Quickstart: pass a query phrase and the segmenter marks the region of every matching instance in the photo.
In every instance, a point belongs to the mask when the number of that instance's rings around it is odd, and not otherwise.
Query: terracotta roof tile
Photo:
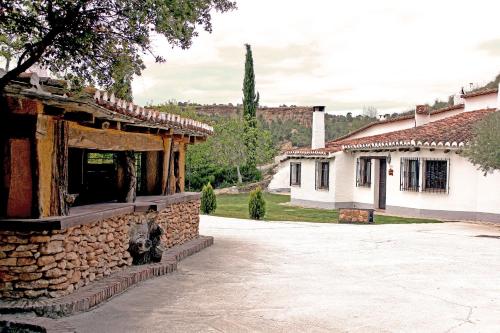
[[[462,147],[472,139],[473,135],[473,125],[488,115],[496,111],[496,109],[485,109],[471,112],[465,112],[417,127],[371,136],[354,139],[343,139],[327,142],[326,147],[322,149],[313,150],[308,148],[287,152],[288,155],[325,155],[343,150],[349,149],[408,146],[420,147],[431,146]]]
[[[463,98],[469,98],[474,97],[491,94],[497,94],[498,92],[498,88],[490,88],[488,89],[484,89],[472,92],[470,92],[466,93],[461,96]]]

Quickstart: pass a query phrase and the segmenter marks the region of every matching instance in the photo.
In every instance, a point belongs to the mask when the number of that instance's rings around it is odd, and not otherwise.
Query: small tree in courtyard
[[[210,183],[208,183],[208,184],[204,186],[202,190],[201,203],[200,209],[203,214],[210,214],[215,211],[216,207],[217,207],[216,196],[212,187]]]
[[[249,214],[251,219],[260,220],[264,218],[266,211],[266,205],[261,188],[259,187],[254,190],[250,192],[249,205]]]
[[[477,124],[475,128],[475,137],[471,144],[470,148],[465,151],[465,154],[474,165],[479,165],[479,167],[485,174],[496,170],[500,170],[500,112],[498,111],[489,115]]]

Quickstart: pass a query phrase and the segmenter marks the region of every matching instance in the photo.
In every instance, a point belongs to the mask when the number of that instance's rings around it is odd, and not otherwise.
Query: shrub
[[[210,214],[215,211],[216,207],[217,207],[216,198],[214,191],[210,183],[206,184],[208,185],[203,186],[201,200],[201,204],[200,209],[203,214]]]
[[[249,214],[251,219],[259,220],[264,218],[266,209],[266,205],[261,188],[259,186],[258,188],[250,192],[249,205]]]

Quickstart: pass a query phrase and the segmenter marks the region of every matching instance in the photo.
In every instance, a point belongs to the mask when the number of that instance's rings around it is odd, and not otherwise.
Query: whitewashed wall
[[[388,165],[388,171],[391,167],[394,171],[394,176],[387,176],[386,206],[402,207],[423,210],[438,210],[462,212],[461,211],[500,214],[500,171],[485,175],[463,157],[454,153],[434,152],[427,150],[416,152],[391,152],[391,161]],[[400,191],[400,157],[441,158],[450,159],[450,168],[449,181],[450,188],[449,193],[438,193],[422,192]],[[358,203],[376,205],[376,199],[377,183],[374,179],[378,173],[378,163],[372,163],[372,185],[370,189],[355,187],[353,193],[353,201]],[[368,155],[365,153],[357,153],[356,157]],[[386,156],[388,153],[369,154]],[[355,161],[351,167],[355,170]]]
[[[277,172],[274,174],[272,179],[268,186],[268,189],[272,191],[288,189],[290,189],[290,160],[281,161],[277,168]]]
[[[315,202],[319,204],[313,206],[323,207],[322,203],[326,203],[333,204],[335,200],[335,188],[333,167],[335,167],[335,160],[329,160],[330,164],[329,181],[329,190],[315,190],[315,164],[316,160],[312,159],[300,159],[298,160],[291,160],[291,162],[297,162],[301,163],[301,186],[291,186],[291,198],[297,203]]]
[[[484,109],[491,108],[497,108],[498,106],[498,97],[496,93],[492,93],[492,94],[478,96],[476,97],[470,97],[465,99],[465,111],[471,111]]]
[[[415,126],[415,122],[413,118],[409,119],[406,119],[387,123],[381,122],[366,129],[350,136],[347,138],[352,139],[359,138],[369,136],[395,131],[409,128],[413,128]]]

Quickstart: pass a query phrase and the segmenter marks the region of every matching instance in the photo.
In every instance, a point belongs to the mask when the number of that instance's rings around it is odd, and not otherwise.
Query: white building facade
[[[383,210],[389,214],[451,220],[472,220],[500,222],[500,170],[485,174],[472,164],[462,153],[472,138],[474,124],[493,113],[498,112],[500,97],[497,88],[485,92],[462,96],[460,104],[433,112],[418,106],[413,120],[408,117],[398,120],[378,122],[334,141],[327,142],[324,148],[295,150],[287,152],[288,158],[283,169],[288,171],[292,204],[311,207],[328,208],[371,208]],[[319,122],[320,126],[313,124],[313,131],[319,131],[324,123]],[[282,171],[281,178],[285,178]]]

